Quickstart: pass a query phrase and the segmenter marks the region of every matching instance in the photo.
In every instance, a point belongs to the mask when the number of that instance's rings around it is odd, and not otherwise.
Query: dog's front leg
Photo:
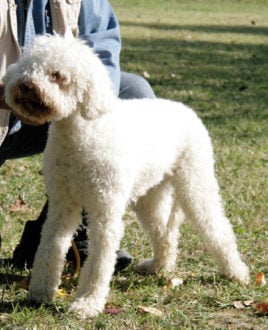
[[[56,294],[60,283],[60,279],[65,260],[65,256],[70,246],[72,236],[81,220],[80,209],[79,207],[71,209],[52,200],[49,201],[48,214],[47,218],[42,228],[41,241],[36,254],[33,266],[31,279],[29,289],[28,299],[38,302],[48,302],[52,300]]]
[[[123,231],[122,214],[114,214],[106,210],[97,216],[93,214],[92,221],[90,222],[89,235],[90,247],[89,245],[88,257],[82,269],[79,282],[79,286],[76,297],[70,306],[70,311],[78,313],[81,318],[92,317],[97,316],[104,309],[106,298],[109,292],[110,281],[113,273],[116,260],[116,251],[118,250],[120,241]]]

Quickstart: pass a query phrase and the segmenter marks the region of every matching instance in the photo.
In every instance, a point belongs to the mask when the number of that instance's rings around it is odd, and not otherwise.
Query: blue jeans
[[[43,125],[35,127],[22,124],[21,129],[17,132],[13,134],[7,135],[3,143],[0,148],[0,167],[6,160],[29,156],[43,152],[46,144],[47,138],[48,124]],[[131,73],[121,72],[121,81],[120,88],[119,97],[123,99],[140,98],[154,98],[155,95],[151,87],[147,81],[141,77],[137,75]],[[14,120],[14,116],[11,116],[11,121]]]

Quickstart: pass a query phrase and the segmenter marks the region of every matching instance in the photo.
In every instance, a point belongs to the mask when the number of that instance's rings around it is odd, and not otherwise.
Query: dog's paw
[[[104,307],[101,303],[100,306],[99,305],[91,302],[90,298],[86,298],[82,297],[81,298],[77,298],[70,304],[68,312],[72,312],[76,314],[82,319],[91,318],[96,317],[103,311]]]
[[[250,277],[249,270],[245,263],[241,262],[239,268],[237,268],[237,272],[235,273],[233,277],[239,281],[240,283],[245,284],[249,284],[250,281]]]
[[[228,269],[222,269],[221,272],[228,277],[236,280],[243,284],[247,284],[250,282],[250,278],[249,269],[245,263],[243,261],[239,260],[237,261],[231,266],[233,267],[228,267]]]
[[[48,303],[52,301],[55,295],[55,290],[47,290],[46,288],[42,288],[41,286],[37,288],[31,288],[30,286],[29,290],[28,297],[27,296],[28,301],[32,301],[34,302],[41,303],[43,302]]]

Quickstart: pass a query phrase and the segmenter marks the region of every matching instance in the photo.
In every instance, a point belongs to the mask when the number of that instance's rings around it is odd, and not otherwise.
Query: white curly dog
[[[224,213],[214,172],[213,150],[208,133],[201,121],[191,109],[181,103],[160,99],[122,100],[115,97],[110,79],[106,69],[94,52],[83,41],[65,36],[40,36],[24,53],[19,62],[10,66],[4,79],[6,101],[18,115],[38,124],[52,121],[44,157],[44,174],[49,203],[48,217],[43,229],[41,242],[34,263],[29,290],[29,299],[40,302],[52,300],[57,293],[65,258],[72,236],[81,220],[81,208],[85,209],[91,218],[89,235],[90,243],[89,255],[82,269],[76,296],[70,306],[70,311],[75,311],[82,317],[92,317],[103,311],[105,304],[123,230],[122,218],[128,205],[132,205],[151,240],[153,251],[153,259],[144,261],[140,266],[144,272],[172,271],[176,265],[178,229],[186,217],[200,233],[217,262],[222,273],[243,283],[248,283],[249,272],[238,251],[235,236],[231,225]]]

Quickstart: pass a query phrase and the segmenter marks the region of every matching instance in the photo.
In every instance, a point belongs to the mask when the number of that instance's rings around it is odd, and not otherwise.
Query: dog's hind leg
[[[67,206],[62,203],[51,201],[49,203],[47,218],[42,228],[41,239],[35,258],[32,271],[32,277],[30,282],[28,298],[37,302],[47,302],[53,299],[57,292],[65,260],[65,256],[71,244],[72,237],[78,225],[81,221],[81,208],[71,204]]]
[[[183,222],[184,216],[182,212],[178,207],[178,205],[173,204],[173,189],[169,181],[160,183],[160,185],[150,190],[144,197],[140,198],[136,205],[135,210],[140,221],[147,232],[151,241],[153,250],[153,259],[146,260],[139,265],[139,271],[147,273],[154,273],[161,270],[171,271],[175,269],[177,254],[178,234],[179,224]]]
[[[186,216],[192,223],[194,228],[198,231],[203,238],[209,250],[215,258],[219,265],[220,271],[227,276],[238,280],[245,283],[249,281],[249,275],[248,268],[242,260],[238,251],[236,240],[232,227],[229,221],[225,216],[222,204],[217,181],[214,175],[214,168],[211,150],[199,145],[198,149],[191,150],[191,147],[188,148],[176,171],[177,188],[176,193],[182,206]]]

